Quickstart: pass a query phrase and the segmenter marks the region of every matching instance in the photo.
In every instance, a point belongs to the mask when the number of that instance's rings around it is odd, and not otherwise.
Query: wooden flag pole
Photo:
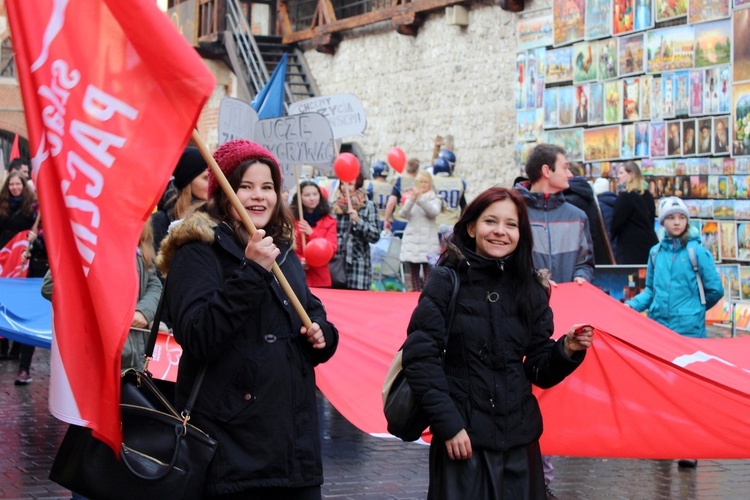
[[[195,129],[192,134],[192,139],[201,153],[215,177],[248,231],[252,235],[256,233],[257,229],[231,187],[225,176],[209,151],[206,145]],[[272,271],[302,321],[303,325],[307,328],[311,327],[312,322],[277,263],[273,262]]]
[[[296,190],[298,205],[298,215],[300,221],[304,220],[303,213],[303,207],[301,195],[301,191],[299,179],[300,178],[299,167],[298,165],[295,165],[295,172]],[[300,232],[302,246],[303,256],[306,246],[306,235]]]

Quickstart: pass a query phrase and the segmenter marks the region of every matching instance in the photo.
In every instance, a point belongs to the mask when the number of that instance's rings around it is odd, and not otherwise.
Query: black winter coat
[[[611,224],[612,237],[617,239],[616,252],[616,258],[617,264],[647,264],[649,251],[658,241],[654,228],[654,214],[655,210],[652,196],[646,191],[643,196],[636,191],[623,191],[618,196],[614,206]],[[650,207],[647,199],[651,200]]]
[[[532,384],[546,389],[559,383],[582,362],[585,352],[576,353],[573,360],[564,353],[563,338],[556,342],[550,338],[554,328],[553,317],[545,290],[541,284],[533,289],[533,295],[524,299],[532,305],[534,320],[530,328],[524,328],[512,298],[515,291],[498,260],[483,258],[469,250],[461,249],[468,259],[457,265],[460,287],[443,371],[439,362],[443,344],[446,317],[452,288],[449,272],[439,266],[431,274],[408,326],[408,336],[403,349],[403,365],[409,385],[429,415],[432,433],[441,441],[454,437],[462,428],[467,430],[473,447],[500,450],[526,445],[538,440],[542,433],[542,416],[536,399],[532,392]],[[514,265],[508,259],[503,266]]]
[[[194,214],[181,223],[164,241],[159,259],[160,267],[169,266],[165,292],[176,339],[183,349],[178,371],[176,402],[178,410],[183,408],[200,367],[207,364],[208,369],[190,421],[217,440],[219,445],[210,467],[206,494],[216,495],[240,492],[259,487],[301,487],[319,485],[323,482],[320,436],[316,400],[315,365],[328,360],[338,347],[338,331],[327,320],[323,306],[306,285],[304,271],[294,252],[280,244],[282,252],[277,261],[289,283],[313,322],[318,322],[325,334],[326,348],[315,350],[300,332],[301,321],[272,273],[244,258],[244,247],[240,247],[226,223],[211,229],[204,214]]]
[[[582,177],[569,178],[569,188],[563,192],[566,201],[584,211],[588,218],[590,232],[594,248],[594,254],[595,264],[604,265],[612,263],[607,247],[607,239],[600,213],[593,190],[586,180]]]

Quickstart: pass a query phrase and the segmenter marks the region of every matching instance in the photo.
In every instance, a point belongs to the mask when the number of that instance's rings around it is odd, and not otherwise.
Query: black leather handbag
[[[422,434],[429,424],[428,416],[413,393],[405,377],[402,366],[402,347],[395,355],[385,379],[382,389],[382,394],[384,406],[384,412],[387,422],[387,428],[390,433],[404,441],[414,441],[420,438]],[[441,364],[444,360],[445,351],[447,347],[455,309],[455,305],[459,287],[459,280],[454,269],[447,268],[450,272],[453,285],[446,324],[446,328],[441,359]]]
[[[204,497],[204,485],[208,467],[219,443],[190,423],[190,415],[205,374],[205,366],[200,370],[184,409],[180,414],[156,385],[147,369],[147,363],[143,371],[128,369],[123,371],[120,406],[123,440],[118,457],[108,445],[93,437],[90,429],[74,425],[69,427],[58,451],[49,476],[51,480],[77,493],[92,499],[146,499],[163,500],[172,498],[197,499]],[[147,360],[153,354],[164,298],[162,294],[146,352]]]

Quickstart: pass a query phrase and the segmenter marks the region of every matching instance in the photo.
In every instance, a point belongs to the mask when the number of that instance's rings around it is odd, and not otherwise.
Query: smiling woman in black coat
[[[280,200],[281,175],[277,161],[267,149],[248,141],[236,140],[223,144],[213,155],[258,231],[250,237],[213,175],[209,176],[209,199],[204,210],[191,215],[173,229],[162,244],[158,263],[166,277],[165,294],[175,336],[182,349],[176,388],[176,406],[183,408],[197,375],[203,365],[208,369],[190,420],[220,443],[211,463],[204,497],[319,500],[323,479],[314,367],[332,357],[338,344],[338,331],[328,322],[321,302],[309,291],[300,262],[291,248],[294,218]],[[305,328],[271,270],[276,262],[313,322],[309,328]]]
[[[578,367],[593,339],[592,327],[584,327],[579,335],[574,335],[577,324],[557,341],[551,340],[554,327],[548,300],[549,281],[534,270],[532,262],[532,234],[525,203],[517,192],[496,186],[482,193],[466,207],[454,230],[452,240],[429,279],[411,318],[402,361],[407,381],[429,417],[433,438],[430,449],[430,472],[429,499],[545,499],[545,488],[539,443],[542,432],[542,418],[538,403],[532,392],[532,384],[544,388],[553,387]],[[456,270],[460,285],[443,368],[440,361],[452,288],[450,272],[446,267]]]

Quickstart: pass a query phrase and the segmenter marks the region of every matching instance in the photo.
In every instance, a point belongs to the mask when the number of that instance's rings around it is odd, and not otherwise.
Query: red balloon
[[[305,259],[310,267],[322,267],[328,264],[333,256],[333,247],[329,241],[324,238],[317,238],[307,242],[304,252]]]
[[[337,177],[343,182],[355,182],[360,172],[360,163],[356,156],[350,153],[341,153],[334,162],[334,169]]]
[[[406,156],[403,150],[397,147],[392,147],[389,151],[387,155],[387,160],[390,165],[399,173],[403,172],[406,161]]]
[[[321,190],[321,194],[327,201],[329,198],[329,194],[326,188],[319,186],[320,192]]]

